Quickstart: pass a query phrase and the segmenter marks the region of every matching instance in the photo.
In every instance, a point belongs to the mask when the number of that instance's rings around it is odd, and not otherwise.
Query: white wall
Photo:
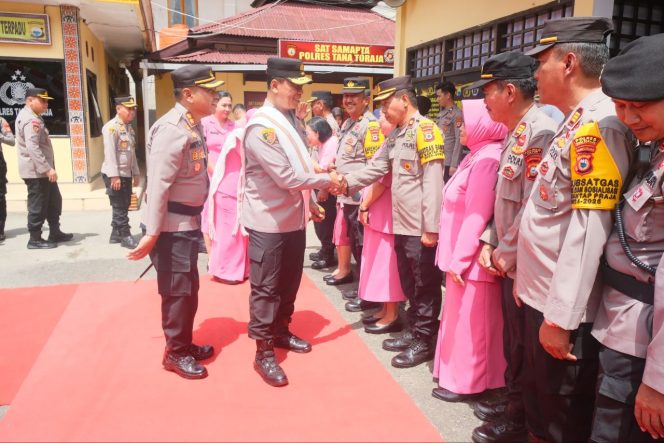
[[[198,7],[199,25],[229,17],[236,15],[251,9],[252,0],[198,0]],[[164,28],[168,27],[168,12],[166,8],[168,7],[168,0],[155,0],[152,6],[154,21],[154,29],[158,31]]]

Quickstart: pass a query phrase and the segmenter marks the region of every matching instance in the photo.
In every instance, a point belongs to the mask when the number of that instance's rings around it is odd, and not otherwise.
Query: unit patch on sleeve
[[[364,141],[364,151],[366,159],[371,159],[378,150],[382,145],[384,141],[384,137],[381,131],[379,121],[369,121],[368,123]]]
[[[575,135],[572,141],[570,152],[572,187],[572,207],[576,209],[597,209],[612,210],[618,202],[622,185],[622,178],[619,170],[606,144],[602,138],[598,123],[592,122],[581,126]]]
[[[445,157],[443,147],[444,143],[442,134],[439,128],[435,125],[433,121],[426,119],[422,119],[419,123],[417,130],[416,140],[418,153],[420,157],[421,164],[425,164],[433,160],[443,160]]]
[[[276,134],[274,129],[270,128],[265,128],[261,130],[261,136],[263,140],[267,143],[271,145],[275,143],[276,141]]]
[[[534,181],[537,175],[539,165],[542,159],[543,148],[539,147],[530,147],[524,151],[524,155],[526,166],[526,178],[531,181]]]

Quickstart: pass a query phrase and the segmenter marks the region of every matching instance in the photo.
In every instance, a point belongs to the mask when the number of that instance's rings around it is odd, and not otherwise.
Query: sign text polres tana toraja
[[[380,54],[371,54],[369,46],[342,45],[330,44],[314,44],[314,52],[299,52],[300,59],[304,61],[321,61],[344,62],[369,63],[385,63],[384,55]]]

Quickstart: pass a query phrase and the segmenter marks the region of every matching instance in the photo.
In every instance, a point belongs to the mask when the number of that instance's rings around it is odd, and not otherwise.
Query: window
[[[615,56],[627,43],[639,37],[664,32],[664,4],[659,0],[615,0],[613,12],[614,32],[611,36],[609,45],[611,56]]]
[[[443,56],[443,42],[441,41],[428,46],[422,47],[416,50],[411,61],[416,76],[421,77],[440,76],[441,72]]]
[[[541,8],[528,14],[521,15],[510,20],[503,22],[498,25],[498,30],[500,38],[499,45],[502,51],[518,51],[523,52],[535,47],[541,36],[541,30],[545,23],[552,19],[557,19],[565,17],[569,17],[573,15],[573,8],[572,4],[559,6],[559,5]]]
[[[192,28],[198,25],[198,7],[197,0],[168,0],[169,14],[168,12],[169,20],[169,27],[178,24],[185,24],[188,28]]]
[[[453,71],[474,68],[480,69],[485,60],[496,53],[495,27],[487,27],[478,30],[463,34],[447,40],[446,45],[448,48],[446,55],[445,71]]]
[[[97,80],[96,75],[86,69],[87,87],[87,109],[89,117],[90,129],[90,137],[96,137],[101,136],[101,132],[103,125],[99,103],[97,96]]]

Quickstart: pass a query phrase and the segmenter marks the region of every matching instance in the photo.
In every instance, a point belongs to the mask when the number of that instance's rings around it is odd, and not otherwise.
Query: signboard
[[[45,14],[38,14],[16,13],[2,12],[0,15],[0,42],[6,42],[32,44],[51,45],[51,38],[49,16]]]
[[[320,42],[280,40],[280,44],[279,53],[281,57],[291,58],[300,60],[305,63],[316,64],[350,65],[383,66],[393,67],[394,61],[394,47],[371,45],[330,43]]]
[[[25,95],[28,88],[36,87],[45,88],[54,100],[50,100],[48,111],[42,115],[51,135],[68,135],[68,117],[65,97],[64,74],[64,63],[60,61],[40,61],[16,59],[0,59],[0,116],[7,120],[13,130],[16,117],[25,104],[26,99]]]

